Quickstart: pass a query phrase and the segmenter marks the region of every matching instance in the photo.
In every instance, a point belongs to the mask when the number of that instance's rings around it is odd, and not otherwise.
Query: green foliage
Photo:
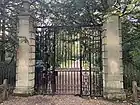
[[[77,25],[82,24],[83,25],[85,24],[96,25],[94,24],[98,25],[100,24],[102,20],[101,19],[103,15],[105,10],[104,9],[101,2],[100,1],[100,0],[99,1],[91,0],[79,0],[81,1],[77,0],[71,0],[59,1],[61,2],[54,0],[53,0],[50,2],[49,9],[49,13],[51,14],[50,18],[52,21],[54,25],[72,25],[79,24]]]
[[[123,47],[123,56],[124,72],[124,82],[125,88],[131,87],[132,81],[132,80],[136,80],[140,86],[140,80],[139,82],[140,74],[140,7],[139,9],[140,1],[138,0],[130,0],[129,4],[125,5],[124,11],[121,16],[122,16],[122,31],[123,43],[122,41]]]
[[[139,22],[140,13],[136,13],[135,11],[133,11],[137,14],[133,15],[134,13],[124,17],[122,23],[122,27],[123,31],[122,29],[123,41],[123,46],[125,53],[125,55],[129,55],[129,57],[133,57],[130,59],[132,60],[136,63],[138,63],[139,62],[140,64],[140,60],[138,60],[138,59],[140,55],[139,50],[140,52],[139,48],[140,50],[140,40],[139,42],[140,38],[140,20]],[[132,19],[134,20],[136,21],[132,21]],[[127,17],[129,16],[130,18]]]

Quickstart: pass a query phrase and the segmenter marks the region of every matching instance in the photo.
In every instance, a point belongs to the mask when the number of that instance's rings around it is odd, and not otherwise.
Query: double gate
[[[100,28],[96,29],[93,27],[82,26],[72,27],[64,26],[66,27],[58,26],[47,26],[43,27],[37,27],[36,38],[36,65],[35,84],[35,88],[37,93],[42,94],[47,94],[51,95],[56,94],[63,94],[86,96],[102,96],[102,45],[101,32]]]

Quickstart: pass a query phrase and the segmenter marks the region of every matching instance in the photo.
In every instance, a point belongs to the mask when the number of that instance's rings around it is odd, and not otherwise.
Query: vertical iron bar
[[[42,35],[41,39],[42,37],[41,42],[41,48],[42,46],[41,53],[41,59],[43,62],[44,54],[44,35],[45,37],[44,32],[44,27],[42,30]],[[44,75],[43,82],[43,94],[45,94],[46,86],[46,81],[45,72],[42,74]],[[46,72],[46,67],[45,70]]]
[[[77,59],[75,56],[75,48],[77,45],[76,44],[76,40],[74,43],[74,69],[75,67],[75,62]],[[74,32],[74,41],[76,38],[76,36]]]
[[[89,67],[90,77],[90,97],[92,94],[92,85],[91,84],[92,84],[91,71],[91,46],[90,48],[91,40],[91,32],[89,35],[90,40],[89,38],[89,46],[88,44],[89,48]],[[91,27],[90,31],[92,29]]]
[[[60,49],[59,49],[61,54],[61,58],[60,58],[60,69],[58,70],[58,73],[59,73],[58,76],[59,76],[59,80],[58,80],[59,82],[58,82],[58,85],[59,85],[59,95],[61,92],[62,91],[62,82],[61,82],[61,79],[62,79],[62,73],[61,72],[62,70],[61,69],[63,67],[63,63],[64,63],[63,61],[64,61],[64,44],[63,44],[63,39],[64,39],[63,29],[59,29],[60,32],[60,39],[59,40],[60,40]],[[59,75],[60,74],[60,75]]]
[[[80,95],[82,96],[83,95],[82,90],[82,50],[81,39],[80,42]],[[79,38],[80,40],[81,37],[81,33]],[[81,29],[82,31],[82,28]]]
[[[65,58],[64,56],[65,60],[65,69],[67,66],[67,43],[66,45],[67,41],[65,41]],[[65,28],[64,37],[64,41],[66,39],[67,40],[66,30],[67,31]]]
[[[97,43],[98,39],[97,33],[98,35],[97,30],[95,30],[95,65],[97,69],[98,67],[98,61],[97,63],[98,59],[99,56],[98,55],[98,41]],[[95,93],[94,93],[96,96],[98,83],[97,77],[98,73],[98,68],[95,72]]]
[[[75,73],[78,71],[74,71],[74,94],[77,94],[75,90],[76,90],[76,87],[75,84],[76,86],[75,81]],[[78,85],[78,84],[77,83],[77,85]]]
[[[58,57],[61,56],[61,49],[58,48],[62,47],[61,46],[61,38],[60,40],[61,36],[59,34],[59,29],[57,29],[57,34],[56,38],[57,36],[56,41],[57,39],[56,44],[56,51],[57,49],[56,53],[55,57],[56,56],[57,69],[59,68],[60,64],[59,64],[61,61],[62,60]],[[56,82],[56,90],[58,91],[59,86],[57,85],[59,84],[58,79],[59,75],[58,74],[58,69],[57,71]],[[60,52],[59,54],[59,49],[60,51]]]
[[[71,69],[70,71],[70,94],[73,94],[73,83],[72,85],[73,81],[73,76],[72,75],[73,71]]]
[[[95,49],[95,39],[94,41],[95,37],[95,33],[96,34],[94,29],[93,36],[93,48],[92,46],[93,52],[93,57],[92,55],[93,59],[93,69],[94,67],[93,76],[93,80],[94,78],[93,83],[94,95],[95,93],[95,84],[96,86],[95,79],[96,72],[95,67],[95,52],[96,54]]]
[[[67,41],[68,39],[67,44],[67,64],[68,62],[67,67],[68,69],[70,65],[70,60],[69,62],[70,58],[70,51],[69,53],[70,49],[70,44],[69,39],[70,41],[70,35],[68,34],[71,34],[71,30],[66,30],[68,31],[67,38],[68,36]]]
[[[64,60],[65,55],[63,54],[65,54],[64,49],[64,30],[63,28],[61,32],[62,36],[61,42],[62,40],[61,45],[60,51],[61,49],[62,53],[62,59],[61,64],[62,62],[61,67],[62,65],[61,69],[62,67],[65,68],[62,66],[66,65],[64,63],[65,58]]]
[[[68,75],[68,95],[70,91],[70,71],[69,70],[67,71]]]
[[[53,29],[53,37],[54,35],[53,44],[53,63],[52,61],[53,65],[52,76],[52,94],[54,95],[56,91],[56,87],[55,74],[55,64],[56,66],[55,61],[55,57],[56,49],[55,48],[56,44],[55,43],[56,39],[56,35],[55,31],[56,31],[54,27]]]
[[[102,32],[98,33],[100,34],[100,81],[101,85],[100,88],[101,86],[100,94],[102,97],[103,93],[103,75],[102,70],[103,72],[103,67],[102,54],[103,53],[102,50],[102,44],[103,46],[102,41]]]
[[[70,38],[71,41],[72,39],[72,43],[70,40],[71,47],[70,45],[71,49],[71,53],[70,51],[71,56],[70,60],[71,58],[70,66],[71,64],[70,68],[72,68],[73,55],[73,38],[72,37],[74,29],[71,33]]]
[[[66,70],[65,73],[65,90],[67,94],[68,92],[67,87],[68,89],[68,82],[67,84],[68,79],[67,78],[68,74],[67,76],[68,72]]]

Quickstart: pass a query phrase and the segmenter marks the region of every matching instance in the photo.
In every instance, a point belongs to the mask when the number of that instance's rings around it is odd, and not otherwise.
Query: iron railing
[[[9,90],[13,90],[15,86],[16,80],[16,64],[17,63],[13,62],[9,64],[4,62],[0,62],[0,84],[2,84],[5,78],[6,80],[7,78],[8,84],[8,86]]]
[[[77,94],[81,95],[98,96],[102,96],[102,47],[101,30],[94,27],[89,26],[89,27],[58,27],[52,27],[48,26],[50,27],[44,27],[40,29],[36,35],[36,63],[37,61],[36,70],[36,85],[39,89],[36,90],[43,90],[43,94],[52,94],[53,92],[56,94]],[[38,67],[39,65],[40,63],[40,68]]]
[[[125,62],[125,60],[123,64],[124,70],[124,87],[126,90],[130,90],[131,92],[132,88],[132,81],[137,81],[138,85],[140,85],[140,78],[139,80],[140,76],[140,72],[139,67],[140,69],[139,65],[134,64],[131,60],[131,62]]]

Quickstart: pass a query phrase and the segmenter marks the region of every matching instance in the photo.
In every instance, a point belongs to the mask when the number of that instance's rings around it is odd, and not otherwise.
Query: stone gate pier
[[[21,14],[19,16],[19,24],[18,29],[19,45],[17,53],[17,59],[16,76],[16,86],[14,92],[16,94],[32,94],[34,91],[34,87],[35,69],[35,36],[33,28],[33,19],[29,13],[28,11],[29,9],[29,4],[28,0],[24,0],[23,4],[25,11],[21,12]]]
[[[124,94],[123,81],[123,74],[122,57],[122,40],[121,31],[120,20],[119,16],[115,15],[114,15],[110,17],[109,17],[105,24],[104,23],[104,28],[105,30],[103,36],[103,69],[103,93],[105,98],[111,99],[115,98],[120,99],[125,99],[126,97],[125,92]]]

